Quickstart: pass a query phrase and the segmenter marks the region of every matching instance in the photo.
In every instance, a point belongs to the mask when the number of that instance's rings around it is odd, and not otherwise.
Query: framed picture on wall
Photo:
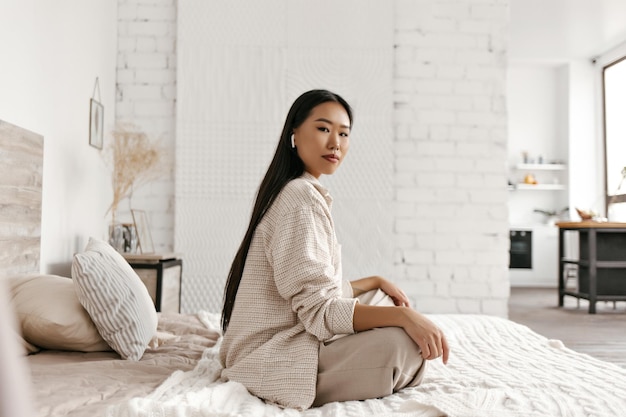
[[[92,146],[99,149],[103,149],[103,129],[104,113],[104,109],[103,105],[94,99],[90,99],[90,120],[89,143]]]
[[[146,212],[142,210],[131,209],[134,224],[137,235],[138,240],[137,244],[138,248],[138,253],[145,254],[154,253],[154,247],[148,222]]]

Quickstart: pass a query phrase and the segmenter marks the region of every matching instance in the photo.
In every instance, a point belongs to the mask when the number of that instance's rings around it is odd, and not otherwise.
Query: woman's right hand
[[[356,303],[354,307],[353,324],[354,331],[364,331],[379,327],[401,327],[407,334],[418,346],[421,350],[422,356],[425,360],[430,360],[442,357],[444,364],[448,362],[449,350],[447,341],[442,331],[431,321],[425,316],[421,314],[409,307],[401,306],[378,306]]]
[[[432,360],[441,357],[444,364],[447,364],[449,353],[449,349],[447,341],[443,333],[433,322],[423,315],[410,308],[404,307],[398,307],[403,313],[402,327],[409,336],[420,348],[422,353],[422,357],[427,360]]]

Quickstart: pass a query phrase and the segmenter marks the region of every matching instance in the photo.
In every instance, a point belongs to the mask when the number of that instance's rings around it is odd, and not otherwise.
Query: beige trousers
[[[426,364],[421,355],[421,350],[400,327],[387,327],[361,332],[320,344],[317,385],[317,391],[313,406],[320,406],[326,403],[336,401],[361,400],[386,396],[406,387],[418,385],[422,379]],[[378,289],[359,296],[360,302],[364,304],[385,305],[393,305],[392,300]]]

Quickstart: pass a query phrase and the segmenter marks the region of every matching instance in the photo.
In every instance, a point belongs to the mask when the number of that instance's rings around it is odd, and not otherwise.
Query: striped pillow
[[[79,301],[87,311],[102,337],[122,358],[135,361],[141,358],[150,340],[155,336],[158,318],[155,307],[145,286],[125,259],[107,243],[91,237],[84,252],[74,255],[71,271]]]

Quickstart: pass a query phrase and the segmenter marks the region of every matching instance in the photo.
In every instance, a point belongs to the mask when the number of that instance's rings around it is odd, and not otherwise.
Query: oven
[[[509,268],[532,269],[532,230],[514,229],[510,229],[510,257]]]

